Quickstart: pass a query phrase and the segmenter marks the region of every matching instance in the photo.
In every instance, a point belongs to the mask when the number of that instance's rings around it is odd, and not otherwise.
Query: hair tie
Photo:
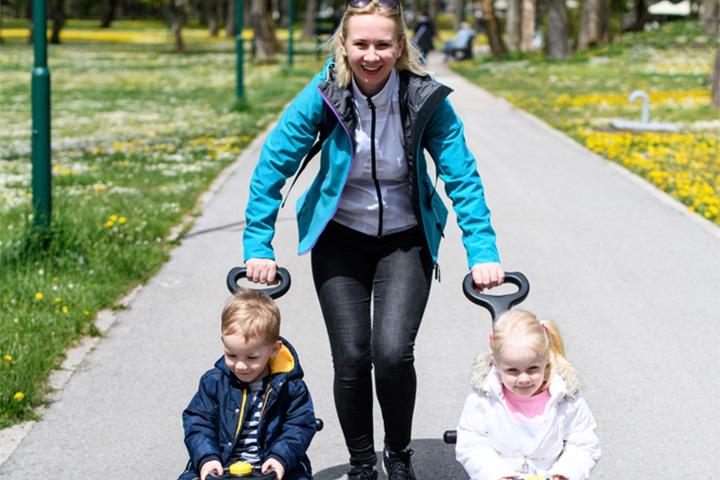
[[[489,343],[489,344],[492,350],[493,344],[493,336],[491,332],[488,337]]]
[[[548,331],[547,325],[545,321],[541,321],[539,322],[541,326],[546,333],[547,335]]]

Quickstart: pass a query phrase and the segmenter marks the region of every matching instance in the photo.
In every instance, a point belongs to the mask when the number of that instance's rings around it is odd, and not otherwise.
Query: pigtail
[[[578,384],[571,387],[580,388],[579,380],[572,364],[567,360],[564,345],[558,326],[553,321],[544,320],[540,322],[547,335],[549,343],[549,358],[550,366],[549,379],[555,374],[560,376],[568,382],[571,381]]]

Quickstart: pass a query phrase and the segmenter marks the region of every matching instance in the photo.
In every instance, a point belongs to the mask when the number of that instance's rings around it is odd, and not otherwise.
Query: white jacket
[[[569,375],[565,378],[555,375],[551,380],[549,391],[551,397],[545,411],[546,423],[537,434],[535,448],[531,451],[521,451],[519,441],[502,398],[502,386],[498,372],[491,366],[488,355],[478,359],[473,367],[471,379],[474,388],[466,400],[457,429],[456,459],[463,465],[471,480],[497,480],[503,477],[512,477],[521,473],[545,475],[562,475],[571,480],[583,480],[588,478],[600,455],[599,440],[595,433],[596,423],[586,402],[579,394],[580,382],[576,375]],[[529,468],[523,473],[524,463]]]

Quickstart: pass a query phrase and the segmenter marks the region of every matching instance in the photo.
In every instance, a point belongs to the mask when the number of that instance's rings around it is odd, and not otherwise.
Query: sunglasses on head
[[[376,0],[380,5],[388,9],[392,10],[397,9],[400,5],[400,0]],[[370,4],[374,0],[348,0],[348,6],[355,8],[361,8],[365,7]]]

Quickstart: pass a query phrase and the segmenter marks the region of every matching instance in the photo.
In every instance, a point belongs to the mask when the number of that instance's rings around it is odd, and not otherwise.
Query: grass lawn
[[[451,64],[454,70],[476,83],[565,132],[593,151],[624,166],[671,195],[708,220],[720,224],[720,112],[710,106],[710,78],[716,43],[700,31],[697,22],[672,22],[655,31],[624,35],[608,46],[577,54],[567,61],[547,61],[538,56],[492,62],[488,58]],[[611,119],[640,119],[640,103],[628,104],[629,93],[636,89],[644,90],[650,97],[650,120],[656,122],[672,122],[682,126],[680,133],[633,133],[612,131],[609,127]]]
[[[112,308],[126,291],[150,278],[165,261],[173,245],[165,238],[189,211],[221,170],[235,160],[242,149],[267,125],[320,67],[309,44],[303,45],[305,55],[296,56],[296,68],[288,72],[281,57],[278,65],[247,65],[245,72],[246,93],[251,107],[242,112],[232,109],[235,92],[235,53],[232,39],[203,41],[201,32],[189,36],[187,54],[173,54],[171,40],[160,28],[120,26],[119,31],[143,38],[143,30],[158,41],[125,43],[116,41],[67,40],[63,45],[48,47],[52,82],[53,229],[45,235],[33,233],[30,200],[30,76],[33,60],[32,47],[19,38],[8,38],[0,48],[0,260],[0,428],[34,417],[33,408],[45,401],[47,375],[61,363],[65,349],[84,335],[94,335],[93,320],[99,309]]]

